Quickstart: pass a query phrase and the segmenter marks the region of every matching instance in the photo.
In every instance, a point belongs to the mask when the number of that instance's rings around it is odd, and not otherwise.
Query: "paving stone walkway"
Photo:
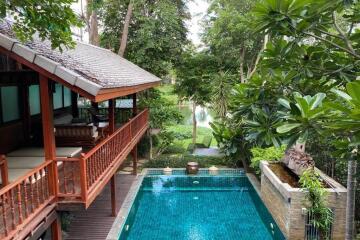
[[[132,174],[133,168],[133,164],[131,159],[130,161],[126,161],[121,168],[121,170],[117,172],[119,173],[124,174]],[[144,158],[142,158],[138,160],[137,167],[137,172],[139,173],[141,172],[143,168],[143,164],[147,162],[148,160]]]
[[[193,155],[198,156],[207,156],[222,157],[224,156],[219,150],[218,148],[196,148],[194,151]]]

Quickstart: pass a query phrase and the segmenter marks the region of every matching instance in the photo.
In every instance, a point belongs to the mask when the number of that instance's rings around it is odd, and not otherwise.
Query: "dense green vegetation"
[[[47,39],[51,40],[52,47],[61,49],[65,47],[74,47],[75,42],[72,39],[72,35],[71,26],[80,26],[83,24],[73,11],[71,7],[73,0],[63,0],[41,1],[34,0],[20,1],[12,1],[0,0],[0,18],[6,18],[7,14],[14,16],[14,23],[13,28],[18,38],[22,41],[26,41],[31,40],[36,31],[39,33],[39,37],[43,40]]]
[[[360,188],[356,181],[360,175],[358,171],[360,135],[360,1],[354,0],[209,0],[210,7],[203,21],[204,32],[202,38],[205,46],[198,50],[186,39],[187,31],[185,21],[190,17],[185,0],[172,0],[156,1],[144,0],[134,1],[100,0],[92,2],[90,10],[102,21],[104,31],[100,35],[100,45],[119,53],[125,32],[127,43],[125,57],[160,77],[175,82],[175,86],[164,85],[158,89],[148,91],[141,96],[141,105],[150,107],[151,117],[151,128],[159,131],[150,138],[150,152],[155,155],[149,166],[184,166],[187,160],[195,160],[187,152],[187,145],[199,143],[212,134],[209,130],[197,127],[195,113],[197,106],[207,106],[216,112],[216,117],[211,125],[214,138],[212,145],[217,145],[225,155],[224,159],[197,159],[202,166],[217,165],[243,166],[246,170],[257,169],[260,158],[279,159],[284,149],[276,149],[283,145],[290,147],[301,144],[305,146],[304,150],[314,158],[316,166],[348,188],[347,223],[347,239],[354,239],[354,218],[360,221]],[[21,13],[16,21],[16,31],[21,40],[27,40],[36,29],[42,38],[49,37],[55,47],[72,45],[69,30],[70,25],[79,25],[78,21],[69,8],[70,1],[59,0],[42,7],[43,11],[36,11],[35,1],[26,2],[16,1],[13,5],[6,1],[0,7],[2,18],[9,10],[12,14]],[[316,198],[310,199],[320,212],[317,224],[320,229],[325,229],[329,221],[322,197],[322,191],[313,172],[307,172],[302,179],[303,186]],[[193,126],[184,125],[178,108],[179,100],[185,104],[192,104]],[[55,9],[55,13],[45,18],[40,17]]]

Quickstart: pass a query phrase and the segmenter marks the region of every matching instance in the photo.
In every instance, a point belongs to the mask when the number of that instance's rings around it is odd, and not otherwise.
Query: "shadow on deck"
[[[110,183],[108,183],[102,192],[91,205],[87,210],[77,211],[79,212],[74,212],[74,218],[71,223],[68,231],[64,239],[69,240],[96,240],[105,239],[115,219],[116,218],[111,216],[111,206],[110,201],[111,197],[110,188]],[[117,210],[119,210],[128,192],[135,177],[134,175],[116,174],[116,190]]]

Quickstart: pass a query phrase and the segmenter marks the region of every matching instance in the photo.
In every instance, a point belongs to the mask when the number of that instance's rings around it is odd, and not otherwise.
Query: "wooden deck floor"
[[[75,212],[75,217],[72,221],[68,232],[66,237],[63,237],[67,240],[100,240],[105,239],[116,217],[111,217],[110,185],[110,182],[105,188],[103,192],[99,195],[89,208],[85,211]],[[121,205],[125,198],[135,177],[136,176],[131,175],[127,175],[120,174],[116,175],[117,201],[117,209],[120,209]]]

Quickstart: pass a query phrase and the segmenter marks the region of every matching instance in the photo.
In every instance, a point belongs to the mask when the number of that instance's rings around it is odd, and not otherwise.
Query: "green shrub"
[[[199,156],[195,156],[187,154],[186,155],[176,154],[164,154],[154,159],[147,162],[142,166],[145,168],[163,168],[168,166],[172,168],[185,168],[188,162],[193,161],[197,162],[199,163],[199,167],[203,168],[207,168],[213,166],[213,165],[218,166],[226,166],[226,162],[224,158],[219,157]]]
[[[173,144],[169,146],[168,146],[164,152],[162,153],[167,154],[181,154],[186,153],[186,149],[181,145],[177,144]]]
[[[329,233],[330,228],[333,222],[333,215],[331,209],[326,206],[326,197],[327,193],[324,187],[321,179],[319,174],[314,171],[313,169],[309,169],[304,172],[300,178],[300,183],[302,188],[306,195],[307,205],[308,210],[314,217],[311,223],[320,231],[321,239],[328,239]]]
[[[275,161],[279,161],[284,155],[286,148],[285,146],[281,146],[280,148],[273,147],[265,148],[261,148],[255,147],[250,150],[252,154],[251,161],[251,165],[250,165],[256,172],[258,175],[260,172],[260,161],[267,161],[271,162]]]
[[[149,139],[150,140],[148,135],[144,135],[142,139],[140,141],[138,145],[138,153],[139,157],[147,157],[149,155],[150,147],[150,143]]]
[[[205,148],[209,148],[211,146],[212,138],[211,136],[204,136],[203,142],[202,142],[205,147]]]
[[[187,150],[189,153],[193,153],[196,147],[197,146],[192,143],[190,143],[187,148]]]
[[[176,139],[177,140],[191,139],[192,137],[192,133],[190,132],[174,132],[174,136]]]

